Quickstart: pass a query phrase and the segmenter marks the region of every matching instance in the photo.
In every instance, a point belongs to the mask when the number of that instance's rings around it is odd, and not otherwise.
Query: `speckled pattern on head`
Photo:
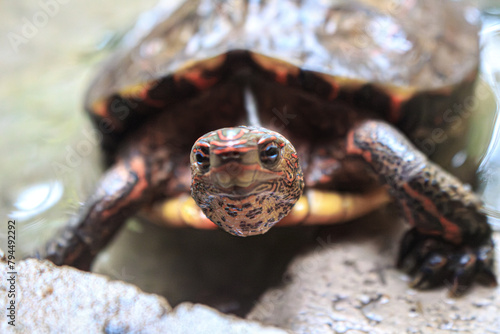
[[[247,236],[265,233],[276,223],[288,214],[301,195],[304,187],[303,175],[295,149],[290,142],[281,135],[265,128],[240,126],[232,128],[225,128],[210,132],[197,140],[191,152],[191,163],[192,179],[191,190],[193,198],[208,218],[227,232],[239,236]]]

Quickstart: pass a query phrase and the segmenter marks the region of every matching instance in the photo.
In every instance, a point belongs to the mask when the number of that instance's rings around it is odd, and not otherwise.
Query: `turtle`
[[[400,209],[401,215],[411,226],[402,240],[396,264],[416,276],[412,284],[416,288],[427,288],[451,282],[451,294],[460,295],[478,280],[495,286],[493,233],[482,210],[482,202],[470,187],[429,159],[414,143],[418,133],[428,134],[441,123],[447,103],[470,91],[477,74],[477,56],[460,82],[416,83],[378,80],[366,74],[366,67],[356,72],[358,65],[347,62],[348,56],[335,58],[334,32],[329,31],[329,22],[339,16],[376,16],[373,9],[352,3],[339,7],[330,4],[293,0],[232,1],[228,11],[226,2],[201,1],[183,1],[132,47],[112,57],[91,84],[85,99],[85,107],[100,138],[106,169],[93,194],[66,227],[45,246],[44,257],[59,265],[70,265],[87,270],[96,255],[112,238],[130,215],[140,215],[167,225],[210,229],[219,228],[235,236],[243,237],[263,234],[274,226],[325,225],[352,220],[394,201]],[[444,2],[447,11],[467,29],[477,29],[457,13],[457,4]]]

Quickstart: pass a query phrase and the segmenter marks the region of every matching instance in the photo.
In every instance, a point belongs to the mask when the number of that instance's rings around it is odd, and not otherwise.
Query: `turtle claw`
[[[496,276],[490,268],[489,269],[485,269],[478,273],[477,280],[479,283],[485,286],[490,287],[494,287],[498,286],[498,282]]]
[[[407,232],[402,241],[401,247],[396,266],[403,269],[414,277],[409,286],[418,289],[427,289],[442,285],[448,285],[450,296],[455,297],[463,295],[476,280],[488,286],[497,286],[497,281],[493,269],[493,258],[494,248],[492,240],[478,247],[466,245],[455,245],[435,236],[423,235],[414,228]]]
[[[403,269],[409,265],[406,263],[409,259],[409,255],[416,245],[417,243],[417,234],[415,229],[410,229],[412,230],[407,231],[401,241],[400,249],[396,263],[397,268]]]
[[[420,289],[424,289],[433,287],[440,284],[436,282],[442,282],[445,278],[449,272],[447,265],[449,260],[444,256],[440,254],[431,254],[426,260],[422,262],[420,266],[416,266],[412,268],[412,272],[416,274],[415,279],[409,284],[413,288]]]

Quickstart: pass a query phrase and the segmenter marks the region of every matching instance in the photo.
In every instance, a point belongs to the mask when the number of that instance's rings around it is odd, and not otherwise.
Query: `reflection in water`
[[[52,181],[33,185],[26,188],[19,194],[14,204],[14,206],[17,210],[10,212],[9,217],[13,219],[26,220],[46,211],[59,202],[63,193],[63,185],[58,181]]]
[[[478,170],[481,178],[481,185],[483,197],[485,204],[485,209],[490,218],[490,222],[496,230],[500,230],[500,198],[499,194],[500,188],[500,158],[499,135],[498,105],[500,100],[500,62],[498,62],[498,54],[500,54],[500,24],[496,23],[491,24],[486,16],[484,27],[481,36],[483,50],[482,51],[482,62],[483,66],[482,71],[483,77],[490,86],[494,94],[496,103],[495,108],[497,115],[496,122],[487,152]],[[492,21],[498,22],[498,18]]]

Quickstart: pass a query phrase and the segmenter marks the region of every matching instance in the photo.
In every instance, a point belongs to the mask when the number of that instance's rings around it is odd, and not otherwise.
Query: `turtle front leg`
[[[460,295],[478,278],[490,285],[496,285],[496,278],[493,272],[494,258],[494,249],[491,229],[487,222],[487,217],[480,211],[482,203],[469,187],[464,185],[456,178],[437,165],[429,161],[427,157],[412,145],[406,137],[393,127],[383,121],[366,121],[352,129],[348,136],[347,147],[348,154],[361,157],[380,175],[382,182],[388,185],[392,194],[400,205],[406,219],[413,227],[403,239],[398,260],[398,267],[403,267],[416,276],[411,285],[416,288],[426,288],[449,283],[451,295]]]
[[[101,249],[105,247],[123,224],[125,220],[136,212],[144,201],[150,184],[148,168],[142,156],[138,155],[125,160],[121,160],[109,169],[99,182],[94,194],[76,216],[63,229],[57,237],[47,243],[43,257],[59,265],[70,265],[83,270],[89,270],[92,261]]]

